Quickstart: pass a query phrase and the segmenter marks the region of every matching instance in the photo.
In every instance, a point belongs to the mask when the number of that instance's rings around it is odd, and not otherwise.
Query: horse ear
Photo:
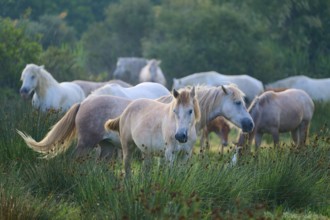
[[[175,89],[173,89],[173,95],[176,99],[179,95],[179,92]]]
[[[224,93],[227,95],[228,93],[226,89],[222,84],[221,87]]]
[[[195,87],[193,86],[190,92],[190,95],[193,99],[195,96]]]
[[[161,60],[157,60],[157,65],[160,65],[162,61]]]
[[[38,68],[38,70],[40,70],[44,69],[44,65],[40,65]]]

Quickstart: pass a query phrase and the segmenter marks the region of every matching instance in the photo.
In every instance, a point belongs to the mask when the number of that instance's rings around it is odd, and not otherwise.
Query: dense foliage
[[[1,93],[10,96],[12,92],[8,89],[14,89],[16,93],[20,85],[20,74],[26,63],[32,63],[37,61],[42,49],[40,45],[36,42],[30,40],[26,37],[21,29],[17,29],[14,22],[8,19],[4,19],[0,18],[0,83]]]
[[[330,39],[330,2],[325,0],[314,1],[310,0],[268,1],[253,0],[243,1],[213,0],[143,0],[131,1],[127,0],[97,1],[83,0],[66,2],[62,1],[21,1],[17,3],[1,0],[1,30],[2,44],[9,48],[2,51],[0,55],[1,65],[1,84],[17,91],[19,74],[25,63],[33,62],[45,65],[56,78],[57,69],[64,70],[60,75],[67,74],[63,79],[72,80],[76,77],[103,80],[111,78],[118,57],[142,57],[162,59],[162,70],[167,76],[170,85],[173,77],[181,77],[196,72],[215,70],[224,74],[249,74],[261,80],[265,83],[289,76],[302,74],[318,78],[330,76],[330,60],[329,55]],[[74,64],[69,64],[83,69],[79,75],[72,74],[63,62],[68,57],[74,57]],[[66,49],[56,61],[44,58],[50,54],[49,47],[58,48],[63,51],[63,43]],[[21,49],[14,52],[10,45]]]

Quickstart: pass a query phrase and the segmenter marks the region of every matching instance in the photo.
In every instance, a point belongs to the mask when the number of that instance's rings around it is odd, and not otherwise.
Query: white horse
[[[91,95],[108,95],[117,96],[130,99],[147,98],[154,99],[158,98],[162,96],[169,95],[171,94],[169,90],[165,87],[162,85],[158,83],[149,82],[145,82],[143,83],[137,84],[136,86],[125,88],[118,84],[108,84],[100,88],[93,91]]]
[[[23,98],[29,98],[34,91],[32,102],[33,107],[42,111],[46,111],[50,109],[65,111],[69,109],[74,103],[79,103],[86,97],[81,87],[74,83],[70,82],[65,82],[59,83],[54,79],[50,73],[45,70],[43,66],[38,66],[34,64],[27,64],[21,75],[21,80],[23,83],[20,89],[20,93]]]
[[[303,75],[298,75],[300,76],[294,76],[283,79],[266,85],[266,89],[285,88],[292,88],[304,90],[313,100],[318,101],[330,101],[330,78],[316,79],[311,78]]]
[[[139,76],[139,81],[142,82],[154,82],[159,83],[165,86],[166,86],[166,80],[162,71],[159,65],[161,62],[161,61],[153,59],[149,60],[146,66],[142,68],[142,69]]]
[[[233,83],[237,85],[240,90],[244,93],[248,103],[250,103],[256,96],[260,94],[264,91],[262,82],[250,76],[246,75],[225,75],[218,73],[214,71],[209,72],[195,73],[179,79],[173,78],[173,88],[176,89],[182,88],[186,86],[206,85],[211,86],[218,86]]]
[[[115,79],[119,79],[129,83],[130,84],[135,85],[139,83],[139,75],[143,67],[147,65],[148,60],[144,58],[134,57],[121,57],[119,58],[118,58],[115,71],[113,73],[113,78]]]

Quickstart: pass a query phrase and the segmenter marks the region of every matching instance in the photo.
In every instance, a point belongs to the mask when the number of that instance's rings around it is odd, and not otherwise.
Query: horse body
[[[82,101],[85,97],[83,90],[76,84],[69,82],[65,82],[59,83],[45,70],[43,66],[38,66],[34,64],[27,64],[21,75],[22,85],[20,89],[20,93],[23,98],[27,98],[34,92],[32,100],[32,105],[36,108],[42,111],[46,111],[50,109],[60,110],[65,111],[71,107],[74,104]]]
[[[142,69],[139,76],[139,81],[142,82],[156,82],[166,86],[166,80],[162,71],[160,67],[159,68],[160,61],[153,59],[149,60],[146,66],[142,68]]]
[[[310,122],[312,118],[314,110],[314,103],[308,94],[302,90],[296,89],[287,89],[287,90],[280,92],[267,91],[255,99],[250,106],[249,111],[255,123],[255,128],[248,136],[251,144],[253,138],[255,138],[255,144],[257,148],[260,146],[263,133],[270,133],[273,137],[274,145],[278,145],[279,141],[279,133],[291,132],[292,138],[296,146],[305,144],[307,137]],[[239,143],[240,147],[244,143],[245,139],[243,134],[240,134]]]
[[[136,85],[132,87],[125,88],[117,84],[108,84],[92,92],[92,95],[110,95],[128,98],[130,99],[147,98],[153,99],[158,98],[165,95],[170,95],[170,93],[168,89],[162,85],[158,83],[149,82],[145,82]]]
[[[147,65],[147,59],[143,58],[131,57],[120,57],[122,58],[118,58],[116,66],[116,68],[113,74],[113,78],[122,80],[129,83],[133,85],[135,85],[139,83],[139,75],[143,67]]]
[[[117,132],[106,132],[104,128],[105,122],[109,119],[114,119],[120,115],[132,100],[124,98],[107,95],[100,95],[98,96],[90,96],[81,103],[70,108],[68,112],[56,123],[45,137],[38,143],[30,137],[20,132],[19,133],[29,147],[47,157],[51,158],[64,151],[69,147],[77,133],[78,140],[74,154],[78,157],[86,155],[90,150],[100,144],[101,146],[101,158],[111,156],[112,150],[120,147],[120,140]],[[204,128],[206,124],[218,116],[222,116],[247,132],[251,131],[253,127],[253,122],[244,105],[241,91],[232,85],[227,85],[222,87],[200,87],[196,88],[196,96],[198,100],[201,111],[201,116],[200,120],[196,125],[196,130]],[[157,99],[158,102],[169,103],[174,98],[170,95]],[[180,146],[186,147],[181,144]]]
[[[246,75],[225,75],[218,73],[214,71],[209,72],[195,73],[179,79],[173,79],[173,88],[178,89],[189,85],[194,86],[199,85],[197,84],[202,84],[210,86],[218,86],[227,84],[232,83],[236,84],[243,92],[250,103],[255,97],[263,92],[263,86],[262,82],[250,76]]]
[[[200,145],[201,149],[209,149],[209,135],[212,131],[213,132],[221,139],[222,143],[221,148],[221,152],[223,153],[224,146],[227,146],[228,144],[228,138],[230,130],[230,126],[226,120],[221,116],[218,116],[207,124],[202,130],[202,133],[200,141]],[[206,140],[206,144],[204,144],[205,142],[205,138]]]
[[[309,94],[312,99],[318,101],[330,101],[330,78],[319,79],[315,79],[305,76],[301,75],[299,76],[294,76],[283,79],[266,85],[267,90],[268,89],[277,88],[292,88],[304,90],[307,94]]]
[[[140,149],[146,159],[155,154],[158,155],[165,153],[165,159],[172,164],[178,152],[184,151],[184,157],[187,158],[191,155],[193,145],[197,137],[196,135],[195,122],[199,120],[200,112],[198,102],[195,96],[195,90],[193,89],[190,91],[181,91],[180,93],[174,90],[173,95],[175,98],[169,103],[163,103],[148,99],[141,99],[135,100],[127,106],[123,113],[118,117],[114,119],[109,119],[105,124],[105,129],[118,131],[120,135],[120,139],[123,151],[123,157],[126,173],[130,173],[130,162],[133,148],[136,146]],[[188,143],[183,145],[180,143]]]
[[[131,87],[131,85],[121,80],[110,80],[106,82],[97,82],[82,80],[74,80],[72,82],[80,86],[84,92],[86,97],[92,93],[92,91],[93,91],[108,84],[118,84],[123,87],[128,88],[126,87]]]

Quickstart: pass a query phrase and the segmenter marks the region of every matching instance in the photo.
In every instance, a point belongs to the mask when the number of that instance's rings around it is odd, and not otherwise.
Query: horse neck
[[[41,70],[44,72],[39,73],[38,79],[38,83],[36,88],[35,90],[39,98],[43,98],[46,96],[47,90],[51,87],[57,86],[58,84],[58,83],[49,73],[44,70]]]
[[[197,96],[199,104],[201,111],[201,116],[200,120],[197,124],[197,126],[198,130],[202,128],[211,121],[218,116],[219,116],[219,111],[217,111],[219,105],[220,105],[223,94],[222,90],[220,90],[216,88],[208,88],[200,90],[198,88],[197,92]]]

